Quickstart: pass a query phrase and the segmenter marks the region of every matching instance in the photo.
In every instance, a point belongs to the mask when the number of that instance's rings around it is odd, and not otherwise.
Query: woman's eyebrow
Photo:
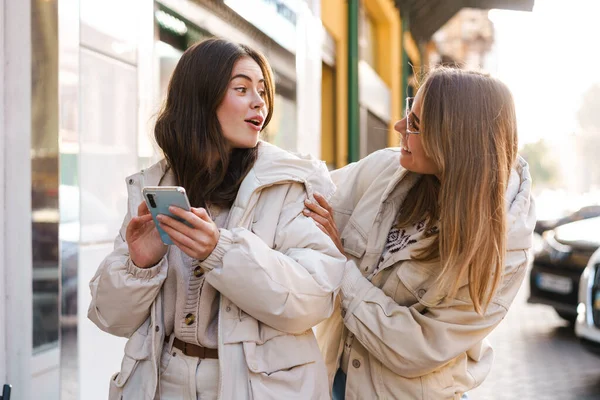
[[[252,82],[252,80],[249,76],[242,74],[237,74],[231,78],[231,81],[237,78],[241,78],[249,81]],[[265,79],[261,79],[257,82],[260,83],[265,83]]]

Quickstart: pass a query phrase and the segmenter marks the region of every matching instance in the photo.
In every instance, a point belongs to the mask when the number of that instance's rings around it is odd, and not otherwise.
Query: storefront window
[[[139,33],[139,23],[137,19],[132,19],[131,16],[136,15],[136,11],[142,8],[142,0],[131,0],[127,1],[115,0],[106,0],[102,1],[92,0],[80,0],[80,14],[81,22],[86,29],[81,31],[83,42],[95,41],[101,37],[110,42],[110,51],[118,54],[135,53],[137,46],[136,45]]]
[[[273,116],[269,124],[263,132],[261,137],[266,141],[272,143],[280,147],[290,151],[297,151],[297,109],[295,100],[277,93],[275,96],[275,100]]]
[[[182,54],[188,47],[197,42],[212,37],[209,33],[185,21],[175,13],[160,4],[154,15],[155,22],[159,32],[159,40],[155,42],[154,54],[157,58],[159,70],[158,97],[154,99],[154,108],[152,112],[152,117],[148,122],[147,134],[140,135],[138,146],[138,160],[140,168],[145,168],[156,162],[158,149],[153,138],[153,129],[156,118],[165,99],[170,78]]]
[[[59,330],[59,228],[58,191],[59,184],[58,139],[58,56],[57,6],[56,2],[38,0],[32,2],[32,132],[31,136],[32,228],[32,257],[33,269],[32,273],[33,305],[33,344],[34,354],[47,349],[58,346]]]
[[[365,8],[361,6],[359,16],[358,26],[359,32],[359,57],[366,62],[377,72],[377,49],[378,47],[376,33],[376,26],[375,22],[365,9]]]

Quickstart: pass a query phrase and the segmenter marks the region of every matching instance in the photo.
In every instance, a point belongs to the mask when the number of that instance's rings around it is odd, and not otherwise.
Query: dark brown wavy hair
[[[234,201],[241,183],[256,161],[258,154],[258,147],[248,149],[244,148],[229,149],[217,116],[217,109],[223,100],[227,90],[235,63],[242,57],[251,57],[260,67],[265,80],[265,100],[268,110],[263,127],[267,127],[273,112],[274,84],[273,74],[270,65],[262,54],[246,46],[221,39],[212,38],[195,44],[186,50],[177,64],[170,81],[166,99],[158,116],[154,131],[155,138],[176,178],[177,184],[185,188],[192,206],[196,207],[211,204],[229,207]]]

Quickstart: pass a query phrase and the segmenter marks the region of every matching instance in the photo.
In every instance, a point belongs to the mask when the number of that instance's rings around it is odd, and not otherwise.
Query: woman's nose
[[[406,130],[406,118],[403,118],[395,123],[394,128],[397,132],[402,133]]]
[[[263,108],[266,104],[263,98],[260,94],[256,93],[253,101],[251,106],[252,106],[253,109],[259,109]]]

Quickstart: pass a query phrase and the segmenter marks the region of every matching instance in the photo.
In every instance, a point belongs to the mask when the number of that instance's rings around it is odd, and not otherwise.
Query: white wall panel
[[[5,122],[4,79],[4,49],[5,23],[4,19],[5,15],[5,7],[4,0],[0,0],[0,194],[0,227],[4,227],[0,231],[0,254],[4,254],[4,243],[6,231],[5,224],[5,205],[4,174],[6,161],[4,151],[1,149],[5,149]],[[7,376],[6,361],[7,357],[6,352],[6,333],[7,319],[5,307],[0,305],[0,386],[6,382]],[[6,283],[5,278],[5,261],[4,257],[0,257],[0,299],[6,299],[5,288]]]
[[[5,381],[13,385],[13,400],[31,400],[32,306],[31,183],[31,171],[30,154],[31,132],[31,5],[29,1],[14,1],[10,0],[2,2],[2,18],[0,22],[0,28],[3,32],[1,67],[2,90],[0,94],[3,98],[1,104],[3,112],[0,120],[1,152],[0,162],[3,170],[1,191],[3,244],[0,265],[0,272],[3,276],[3,291],[0,305],[3,309],[4,318],[0,319],[4,333],[0,336],[4,337],[1,364],[3,364],[2,385]]]
[[[60,390],[59,386],[60,376],[60,371],[59,367],[60,359],[60,351],[57,347],[50,350],[42,352],[33,356],[31,390],[31,399],[60,400]]]
[[[78,312],[79,370],[79,399],[92,400],[104,400],[108,398],[109,381],[111,376],[120,369],[120,363],[123,355],[126,339],[113,336],[102,331],[87,318],[87,310],[91,300],[91,296],[88,285],[90,281],[104,257],[112,251],[112,244],[105,244],[101,245],[93,245],[81,246],[79,260],[79,285],[78,302],[80,306]]]

